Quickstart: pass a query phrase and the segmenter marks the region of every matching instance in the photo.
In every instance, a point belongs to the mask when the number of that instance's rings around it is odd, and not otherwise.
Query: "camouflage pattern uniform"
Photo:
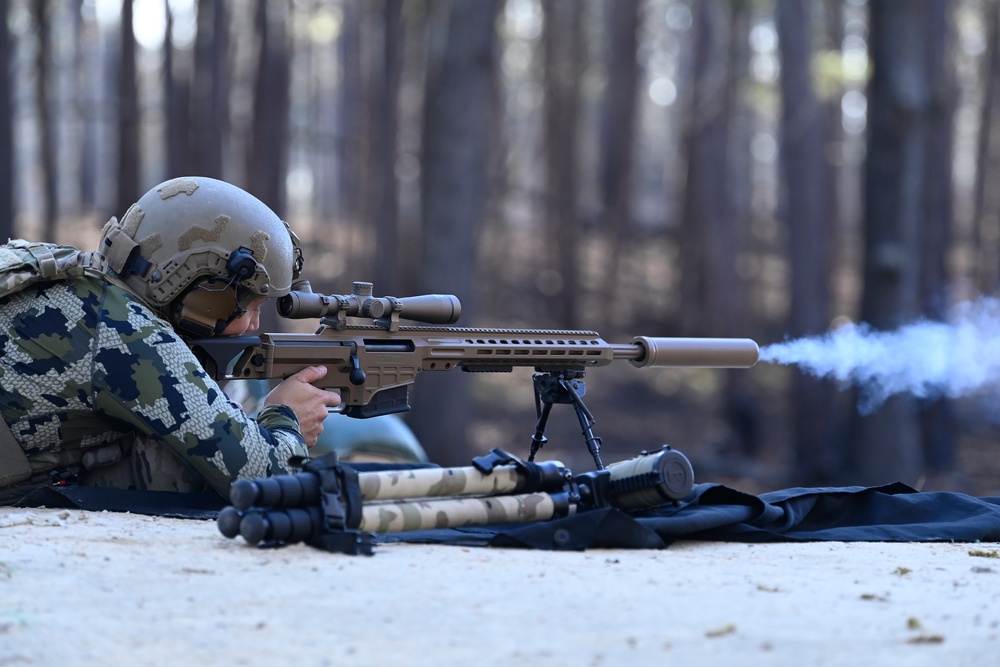
[[[52,470],[79,474],[81,482],[146,489],[190,490],[208,485],[227,497],[232,480],[288,473],[287,458],[307,452],[294,412],[286,406],[268,406],[252,421],[220,390],[170,325],[125,290],[95,275],[33,286],[0,299],[0,411],[29,460],[33,473],[27,481],[0,489],[0,505],[13,503],[36,486],[48,484]]]

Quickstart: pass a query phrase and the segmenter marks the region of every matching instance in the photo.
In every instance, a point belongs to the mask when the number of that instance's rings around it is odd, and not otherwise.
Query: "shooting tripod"
[[[233,504],[220,511],[217,521],[220,532],[228,538],[243,537],[249,544],[271,546],[301,542],[329,551],[371,555],[376,534],[440,528],[549,520],[599,508],[643,509],[681,500],[691,492],[694,470],[684,455],[665,446],[661,450],[613,464],[604,469],[575,476],[558,461],[527,463],[498,448],[474,460],[469,467],[371,471],[360,471],[338,461],[335,453],[299,461],[301,472],[254,480],[240,479],[232,484],[230,498]]]

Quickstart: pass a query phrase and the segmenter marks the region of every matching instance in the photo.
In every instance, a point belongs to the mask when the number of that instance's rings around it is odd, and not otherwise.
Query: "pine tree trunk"
[[[474,321],[477,308],[476,279],[478,235],[487,209],[490,142],[489,129],[495,83],[495,23],[498,3],[492,0],[450,0],[446,19],[444,49],[429,62],[424,116],[422,216],[423,222],[422,259],[418,286],[421,292],[457,294],[463,305],[463,321]],[[467,373],[426,373],[417,384],[410,424],[433,460],[444,465],[468,465],[470,453],[463,434],[473,418]]]

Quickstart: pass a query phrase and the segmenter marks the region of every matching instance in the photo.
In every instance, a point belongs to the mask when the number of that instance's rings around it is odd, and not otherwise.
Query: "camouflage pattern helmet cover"
[[[151,189],[129,208],[120,222],[113,218],[104,226],[99,251],[108,258],[108,266],[128,288],[140,298],[172,319],[179,317],[180,309],[194,310],[195,328],[215,329],[242,313],[248,304],[259,297],[275,298],[287,295],[301,268],[302,257],[297,238],[287,225],[261,201],[235,185],[205,177],[181,177],[164,182]]]

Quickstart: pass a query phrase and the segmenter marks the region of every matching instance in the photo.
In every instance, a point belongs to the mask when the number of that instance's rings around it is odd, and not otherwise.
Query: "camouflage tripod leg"
[[[473,467],[433,468],[376,472],[359,472],[358,479],[363,500],[368,501],[396,499],[432,498],[458,496],[494,496],[518,493],[560,489],[565,482],[560,471],[564,469],[558,462],[553,462],[544,477],[531,482],[520,467],[513,465],[496,466],[488,475]]]
[[[240,535],[250,544],[285,544],[304,541],[327,550],[370,554],[375,532],[390,533],[428,529],[536,521],[564,517],[575,511],[575,503],[568,492],[553,493],[539,492],[535,493],[475,498],[447,498],[396,502],[368,503],[360,508],[359,526],[355,529],[332,529],[327,525],[329,517],[319,506],[280,508],[251,508],[242,512],[231,505],[220,512],[217,522],[220,532],[229,539]]]
[[[479,498],[455,498],[420,500],[394,503],[370,503],[362,506],[362,517],[358,530],[390,533],[440,528],[536,521],[542,521],[568,514],[570,506],[567,494],[539,493],[494,496]]]

